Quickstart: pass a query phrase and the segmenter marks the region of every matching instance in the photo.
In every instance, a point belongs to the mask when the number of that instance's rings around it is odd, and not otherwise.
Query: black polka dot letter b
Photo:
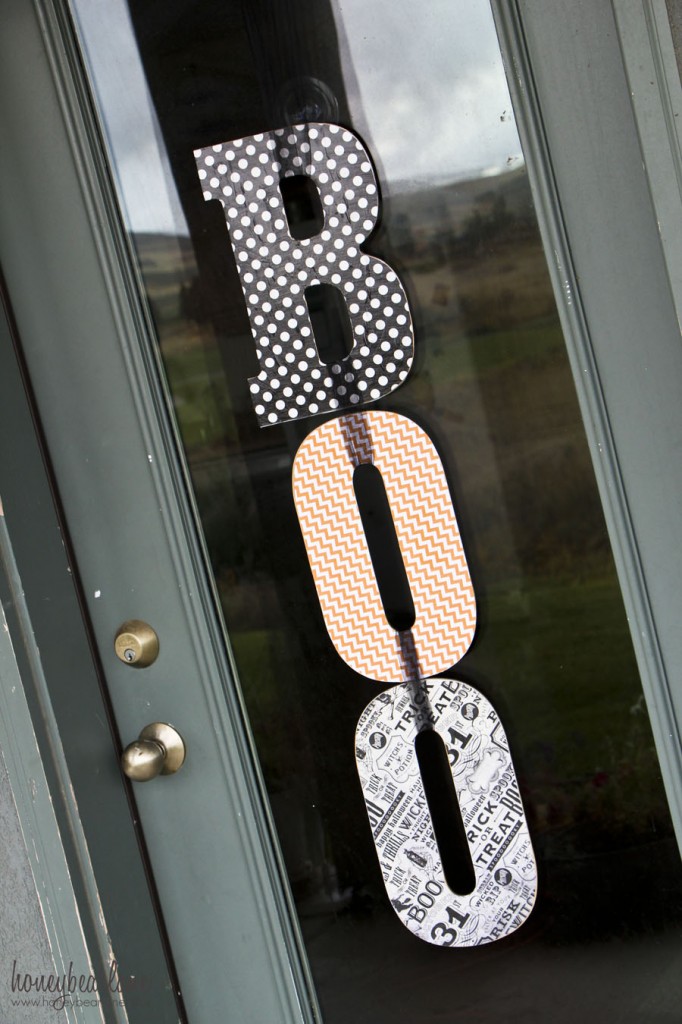
[[[194,153],[206,200],[217,199],[223,206],[256,347],[261,372],[249,381],[254,408],[262,427],[341,409],[352,409],[391,393],[406,379],[412,363],[414,344],[411,318],[405,291],[394,270],[384,262],[361,251],[360,247],[376,224],[379,205],[377,181],[366,149],[353,133],[333,124],[306,124],[283,128],[198,150]],[[353,341],[347,356],[327,365],[321,361],[306,300],[306,290],[317,285],[335,286],[345,300]],[[291,233],[279,184],[282,178],[306,174],[317,186],[323,213],[322,231],[312,237],[295,239]]]

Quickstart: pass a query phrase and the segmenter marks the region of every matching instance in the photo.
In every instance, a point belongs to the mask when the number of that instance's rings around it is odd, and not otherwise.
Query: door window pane
[[[612,557],[547,270],[491,15],[485,4],[434,0],[422,4],[321,0],[297,3],[134,3],[90,0],[74,4],[126,220],[150,304],[237,668],[319,997],[327,1023],[416,1021],[661,1021],[672,1020],[680,1000],[680,864]],[[495,707],[509,739],[539,867],[539,896],[530,920],[511,937],[480,949],[448,950],[421,943],[402,926],[387,900],[353,756],[356,722],[382,686],[353,672],[335,652],[326,630],[292,500],[293,455],[321,417],[261,429],[248,388],[260,369],[221,205],[203,201],[193,150],[304,121],[329,121],[354,130],[373,157],[381,195],[381,221],[362,248],[395,268],[408,293],[415,331],[415,365],[403,386],[371,406],[409,416],[430,435],[445,466],[478,605],[478,629],[468,654],[443,674],[476,687]],[[321,292],[310,298],[315,329],[338,359],[349,349],[342,316]],[[317,231],[316,197],[294,183],[285,199],[294,238]]]

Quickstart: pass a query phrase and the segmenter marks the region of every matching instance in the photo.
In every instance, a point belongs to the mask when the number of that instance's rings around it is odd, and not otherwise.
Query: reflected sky
[[[82,44],[91,81],[96,97],[126,225],[132,232],[158,232],[176,234],[189,234],[173,181],[157,121],[142,68],[126,2],[122,0],[72,0],[72,8]]]
[[[479,0],[429,0],[416,6],[412,0],[368,4],[365,0],[334,0],[332,5],[340,42],[349,100],[356,129],[368,142],[384,184],[389,183],[392,191],[404,191],[419,187],[514,169],[521,163],[521,152],[490,7]],[[187,233],[140,64],[126,3],[121,0],[72,0],[103,119],[128,228],[137,232]]]
[[[374,157],[383,165],[384,178],[397,190],[497,173],[520,166],[521,151],[490,6],[477,0],[432,0],[418,5],[409,0],[378,4],[359,0],[335,0],[333,8],[343,52],[347,83],[356,128],[369,140]]]

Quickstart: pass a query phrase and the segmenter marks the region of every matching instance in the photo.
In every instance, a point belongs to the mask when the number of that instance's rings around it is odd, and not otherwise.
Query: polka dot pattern
[[[255,410],[262,427],[342,409],[355,409],[392,392],[406,379],[413,361],[414,337],[407,295],[391,266],[359,249],[377,223],[379,204],[377,181],[366,149],[353,133],[336,125],[319,123],[291,126],[194,151],[205,200],[217,199],[223,206],[256,346],[261,373],[248,381]],[[304,290],[321,283],[337,287],[345,299],[354,343],[346,359],[328,366],[320,361]],[[281,178],[303,174],[311,176],[318,190],[325,219],[320,234],[311,238],[295,240],[290,233],[279,183]]]

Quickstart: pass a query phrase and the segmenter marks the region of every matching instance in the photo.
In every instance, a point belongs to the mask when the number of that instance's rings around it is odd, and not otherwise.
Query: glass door
[[[165,635],[184,616],[220,617],[231,674],[194,703],[192,679],[169,670],[147,702],[143,673],[111,667],[112,700],[127,741],[163,703],[188,740],[187,770],[135,791],[183,988],[190,992],[189,1020],[210,1020],[198,990],[224,969],[238,985],[233,949],[259,912],[249,905],[236,926],[225,876],[236,870],[246,891],[253,849],[268,920],[249,936],[253,950],[272,945],[260,962],[292,1019],[319,1014],[327,1024],[450,1021],[666,1021],[679,1003],[682,901],[679,853],[542,241],[491,10],[486,3],[322,3],[98,3],[73,1],[73,16],[119,205],[107,225],[126,271],[151,390],[136,397],[141,435],[172,406],[200,536],[192,553],[195,574],[206,555],[216,606],[171,603],[161,571],[139,601],[128,583],[130,602]],[[167,499],[160,493],[157,520],[138,512],[133,488],[116,499],[103,530],[153,549]],[[115,607],[98,619],[108,583],[97,585],[95,540],[80,547],[81,569],[101,637],[126,613],[119,580]],[[199,785],[219,760],[246,779],[237,811],[225,789]],[[253,805],[252,848],[225,847],[229,821]],[[218,739],[205,745],[205,705],[215,709]],[[178,834],[161,822],[158,791],[174,794],[165,808]],[[206,921],[212,939],[197,952],[197,935]],[[185,501],[178,469],[167,490]],[[190,877],[199,906],[180,896]],[[251,971],[243,1019],[257,984]],[[172,860],[159,848],[180,841]]]

